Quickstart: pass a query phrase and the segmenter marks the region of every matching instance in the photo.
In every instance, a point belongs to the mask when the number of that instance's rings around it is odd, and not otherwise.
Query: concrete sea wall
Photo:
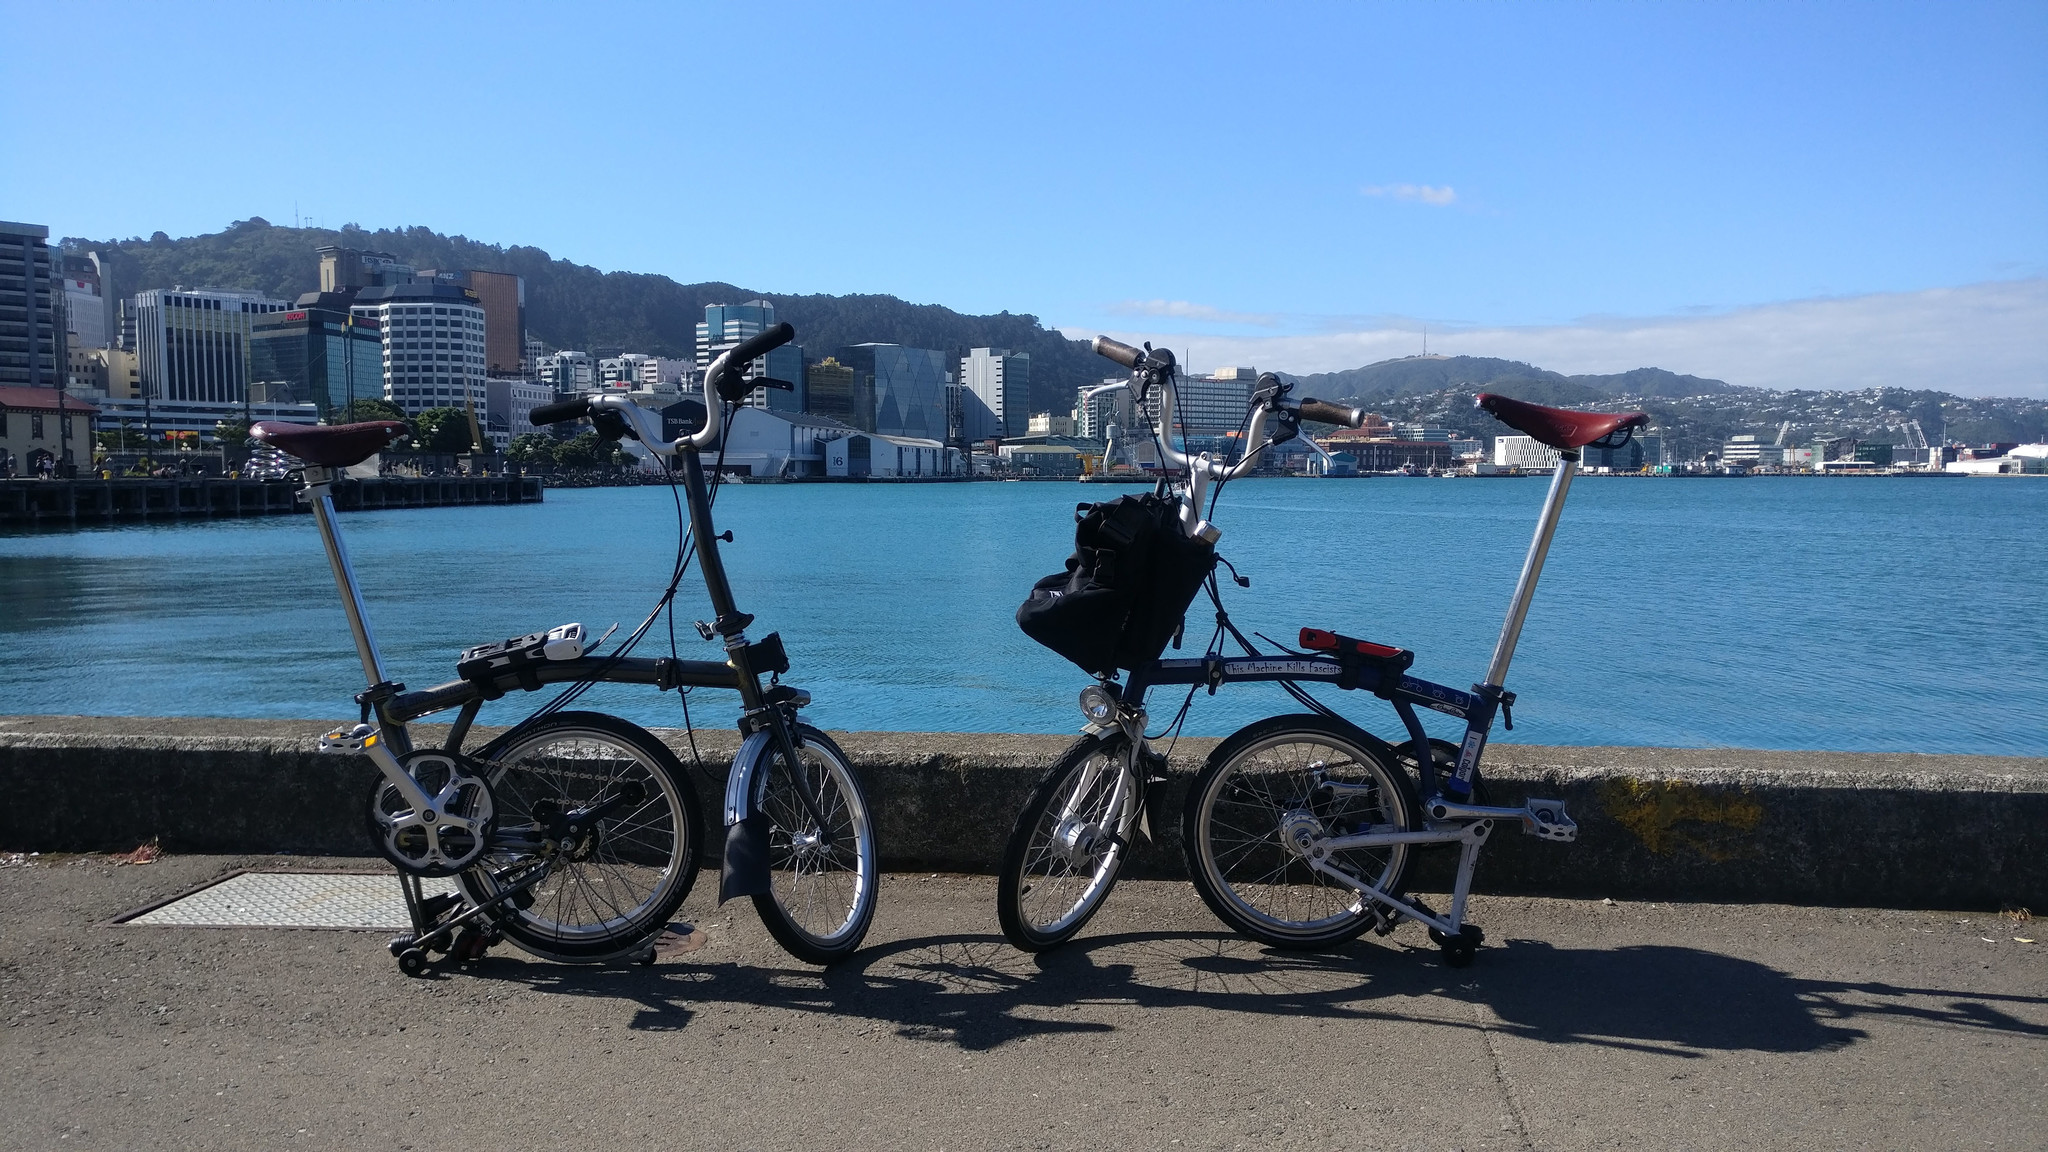
[[[1486,765],[1494,804],[1518,804],[1527,795],[1562,796],[1581,828],[1577,844],[1556,846],[1502,827],[1482,855],[1477,887],[1482,891],[1573,896],[1995,910],[2008,905],[2048,912],[2048,758],[1493,745]],[[70,852],[124,850],[155,837],[167,852],[367,853],[362,813],[375,771],[361,759],[319,756],[312,749],[325,724],[292,721],[22,716],[0,720],[0,850]],[[923,733],[835,733],[861,773],[876,812],[884,865],[892,870],[993,871],[1024,795],[1070,737]],[[1156,795],[1151,824],[1156,839],[1133,855],[1133,875],[1180,876],[1179,817],[1186,786],[1216,741],[1185,738],[1174,748],[1174,780]],[[697,736],[708,773],[693,777],[708,820],[717,819],[724,764],[735,746],[729,732]],[[1451,852],[1425,855],[1424,887],[1448,884]],[[688,764],[690,751],[680,731],[659,733]],[[421,727],[423,745],[439,730]]]
[[[111,479],[0,480],[0,524],[57,527],[116,521],[176,521],[303,512],[308,507],[297,500],[297,481],[211,477],[131,478]],[[411,477],[393,476],[374,479],[344,479],[334,484],[333,495],[338,511],[478,504],[529,503],[543,501],[545,485],[539,477],[478,476]]]

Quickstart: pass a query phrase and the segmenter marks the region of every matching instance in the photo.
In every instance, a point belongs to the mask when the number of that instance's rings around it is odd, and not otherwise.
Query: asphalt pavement
[[[321,863],[295,858],[168,857],[140,866],[84,856],[0,867],[0,1149],[383,1148],[1112,1149],[2048,1148],[2048,924],[1990,913],[1475,898],[1472,917],[1490,936],[1474,967],[1448,970],[1414,925],[1325,954],[1277,953],[1226,933],[1184,882],[1126,882],[1080,939],[1036,959],[1002,942],[988,877],[890,874],[867,946],[849,962],[821,973],[780,953],[743,900],[717,908],[710,874],[684,907],[704,946],[649,967],[575,968],[534,961],[505,945],[480,962],[415,980],[400,975],[376,932],[122,927],[113,918],[239,868]]]

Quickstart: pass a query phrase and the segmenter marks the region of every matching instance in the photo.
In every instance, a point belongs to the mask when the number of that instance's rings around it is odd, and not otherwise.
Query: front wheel
[[[638,725],[605,714],[565,711],[545,718],[501,746],[487,746],[481,753],[497,812],[495,841],[475,866],[461,873],[459,882],[471,901],[479,904],[519,889],[500,904],[497,921],[508,938],[533,955],[556,961],[592,963],[636,953],[666,926],[689,892],[698,870],[699,804],[681,763],[663,743]]]
[[[754,809],[767,817],[770,891],[751,897],[766,928],[789,953],[807,962],[826,966],[856,951],[871,923],[877,900],[878,858],[871,814],[862,787],[844,753],[822,732],[805,724],[791,729],[801,763],[793,772],[780,752],[770,750],[755,785]]]
[[[1239,933],[1279,948],[1319,948],[1351,940],[1377,920],[1373,907],[1357,890],[1310,866],[1317,852],[1329,866],[1391,896],[1402,893],[1413,854],[1406,844],[1376,845],[1333,852],[1323,847],[1325,840],[1346,836],[1414,830],[1420,806],[1407,775],[1370,751],[1349,727],[1316,715],[1289,715],[1260,720],[1228,738],[1216,748],[1188,794],[1183,820],[1183,840],[1190,877],[1212,912]]]
[[[1081,930],[1112,890],[1137,820],[1142,782],[1131,770],[1128,736],[1114,734],[1085,736],[1068,749],[1039,782],[1020,813],[1007,844],[999,878],[998,913],[1005,936],[1020,950],[1038,953],[1063,943]]]

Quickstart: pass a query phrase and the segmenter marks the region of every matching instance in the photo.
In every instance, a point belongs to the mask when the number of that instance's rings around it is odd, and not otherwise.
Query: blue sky
[[[1642,363],[1770,386],[1925,385],[1963,392],[2048,394],[2048,4],[1819,3],[936,5],[92,5],[4,0],[0,23],[37,50],[5,54],[0,87],[14,96],[0,147],[47,163],[0,169],[0,215],[91,237],[210,232],[237,218],[425,226],[595,264],[780,292],[883,292],[972,312],[1027,311],[1066,329],[1166,338],[1204,362],[1322,371],[1416,350],[1427,324],[1433,350],[1508,355],[1567,371],[1612,371]]]

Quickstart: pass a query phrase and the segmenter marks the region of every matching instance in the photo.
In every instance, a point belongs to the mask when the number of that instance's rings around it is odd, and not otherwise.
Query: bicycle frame
[[[1153,685],[1207,685],[1211,692],[1231,682],[1330,683],[1369,690],[1391,704],[1406,731],[1417,768],[1426,826],[1416,831],[1362,833],[1320,839],[1318,853],[1302,857],[1309,868],[1377,905],[1454,937],[1460,934],[1478,855],[1496,820],[1517,820],[1528,833],[1560,843],[1575,840],[1577,830],[1560,801],[1532,798],[1519,808],[1470,804],[1495,715],[1505,713],[1511,725],[1514,695],[1503,686],[1581,455],[1576,450],[1561,453],[1483,681],[1466,691],[1427,681],[1388,667],[1317,654],[1160,659],[1131,673],[1120,695],[1114,723],[1131,736],[1133,771],[1146,753],[1144,697]],[[1204,453],[1193,457],[1172,447],[1170,414],[1177,410],[1171,356],[1158,363],[1149,358],[1133,368],[1133,378],[1160,389],[1160,415],[1153,426],[1169,476],[1177,468],[1187,479],[1173,483],[1182,499],[1181,522],[1186,534],[1215,543],[1221,531],[1200,517],[1200,504],[1211,481],[1220,483],[1248,473],[1267,446],[1262,439],[1268,414],[1283,405],[1281,394],[1266,397],[1252,415],[1241,460],[1227,465]],[[1444,844],[1461,845],[1449,915],[1440,917],[1418,903],[1372,886],[1330,863],[1336,853],[1374,846]],[[1442,775],[1416,708],[1424,708],[1464,720],[1465,729],[1451,773]],[[1398,749],[1355,725],[1349,725],[1367,747],[1392,760]],[[1089,390],[1081,401],[1117,388],[1137,390],[1122,382]],[[1095,721],[1089,730],[1107,730],[1110,721]]]
[[[738,690],[742,707],[739,728],[744,740],[729,777],[724,813],[729,832],[720,899],[769,891],[765,821],[756,818],[754,783],[770,750],[798,764],[792,717],[809,699],[808,694],[782,685],[763,687],[762,676],[777,677],[789,667],[776,635],[756,644],[745,633],[754,618],[738,609],[719,551],[708,486],[696,443],[686,440],[663,446],[682,458],[680,470],[700,571],[714,614],[713,628],[724,643],[726,658],[723,662],[597,655],[537,664],[526,671],[533,684],[591,681],[648,684],[663,690],[700,687]],[[364,753],[415,810],[431,808],[430,800],[400,762],[413,748],[408,722],[451,708],[461,709],[443,748],[458,753],[484,701],[527,686],[511,673],[489,688],[463,678],[414,692],[390,680],[379,651],[332,501],[333,469],[306,467],[306,495],[318,527],[368,686],[357,698],[366,722],[375,714],[374,732],[336,733],[323,742],[323,748]],[[804,789],[795,790],[822,826],[825,821]]]

